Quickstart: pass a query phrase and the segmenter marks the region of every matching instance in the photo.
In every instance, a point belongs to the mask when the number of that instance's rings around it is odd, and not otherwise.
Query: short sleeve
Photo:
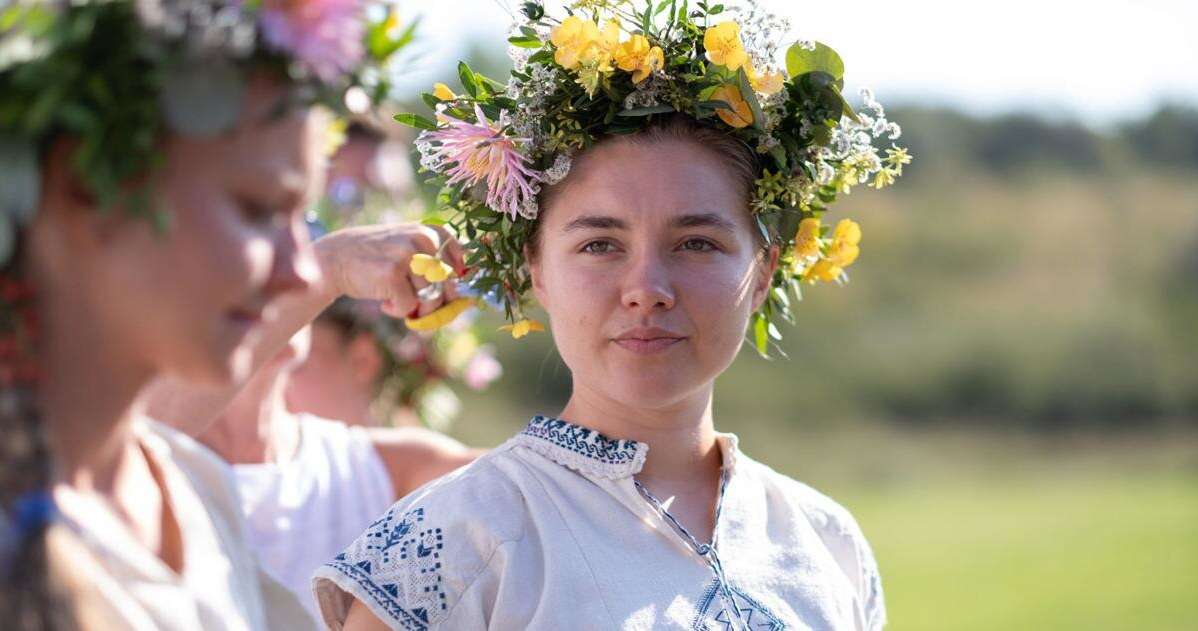
[[[355,598],[392,629],[411,630],[458,628],[461,616],[483,619],[483,612],[474,612],[470,606],[459,607],[503,543],[521,538],[522,532],[519,516],[521,501],[509,486],[471,474],[478,463],[396,503],[361,534],[350,546],[316,571],[312,585],[322,619],[329,629],[340,630]]]
[[[873,552],[857,522],[848,511],[823,495],[820,502],[808,507],[808,515],[814,519],[816,527],[824,543],[856,590],[858,599],[862,606],[865,631],[880,631],[885,625],[887,619],[879,569]]]

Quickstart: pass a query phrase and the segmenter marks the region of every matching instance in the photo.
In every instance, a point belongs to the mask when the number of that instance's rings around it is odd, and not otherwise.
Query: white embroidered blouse
[[[325,624],[338,631],[355,597],[393,629],[513,630],[517,629],[878,630],[886,617],[878,570],[872,553],[853,517],[833,500],[739,453],[735,435],[718,435],[725,468],[713,542],[696,542],[633,478],[643,465],[649,447],[642,443],[613,439],[561,420],[536,416],[523,432],[472,464],[426,486],[396,503],[348,548],[316,572],[313,585]]]

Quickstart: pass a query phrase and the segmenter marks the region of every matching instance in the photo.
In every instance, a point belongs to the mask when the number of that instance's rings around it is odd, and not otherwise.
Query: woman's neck
[[[262,368],[236,396],[220,416],[198,439],[232,464],[253,464],[288,461],[294,456],[299,444],[299,420],[287,410],[285,402],[286,372],[275,366],[267,365]]]
[[[712,393],[711,386],[674,404],[659,408],[636,408],[576,383],[571,398],[561,414],[562,419],[596,430],[612,438],[627,439],[647,444],[650,449],[638,479],[671,485],[688,481],[705,480],[719,470],[722,458],[716,443],[711,411]]]
[[[40,349],[40,360],[43,373],[39,388],[40,404],[47,443],[55,459],[55,479],[79,489],[113,497],[122,474],[139,455],[132,430],[133,420],[141,414],[137,395],[154,374],[153,368],[138,361],[127,344],[118,343],[103,331],[98,323],[84,315],[89,312],[67,295],[41,297],[40,312],[43,322],[43,343]]]

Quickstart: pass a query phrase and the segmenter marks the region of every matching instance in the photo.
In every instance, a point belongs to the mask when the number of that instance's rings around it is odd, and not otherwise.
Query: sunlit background
[[[849,93],[870,86],[898,122],[916,159],[898,185],[880,193],[860,187],[833,212],[860,221],[865,238],[848,287],[819,286],[805,293],[797,329],[787,332],[788,359],[765,362],[747,348],[718,386],[717,427],[740,434],[749,454],[834,496],[856,514],[877,552],[895,631],[943,629],[1198,629],[1198,36],[1198,3],[1186,1],[810,2],[774,0],[764,3],[793,20],[793,36],[824,41],[844,55]],[[514,0],[457,0],[412,6],[424,23],[405,84],[413,95],[440,80],[456,87],[454,64],[462,57],[487,76],[503,77],[508,64],[503,45]],[[546,335],[516,343],[494,335],[507,373],[495,391],[469,396],[453,434],[474,444],[496,445],[536,412],[556,413],[568,394],[569,376]]]

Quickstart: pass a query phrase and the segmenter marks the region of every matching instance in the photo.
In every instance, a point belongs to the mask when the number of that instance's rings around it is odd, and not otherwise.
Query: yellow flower
[[[460,298],[443,306],[434,312],[422,317],[405,319],[404,323],[407,328],[414,331],[434,331],[451,323],[468,308],[474,304],[474,300],[470,298]]]
[[[335,118],[329,124],[327,128],[322,149],[326,157],[331,157],[337,153],[347,140],[347,132],[348,124],[346,120],[342,118]]]
[[[809,259],[817,257],[820,252],[820,220],[817,218],[804,218],[800,222],[795,239],[795,256],[801,259]]]
[[[522,319],[513,324],[500,327],[500,330],[509,331],[514,339],[519,339],[527,335],[532,332],[540,332],[545,330],[543,325],[538,321],[530,319]]]
[[[765,95],[771,95],[781,90],[784,82],[784,75],[780,72],[769,72],[761,76],[752,64],[748,63],[745,67],[750,83],[755,92]]]
[[[871,185],[873,188],[880,189],[893,184],[895,182],[897,171],[889,168],[883,168],[877,172]]]
[[[413,255],[409,265],[411,272],[421,276],[430,282],[441,282],[447,280],[453,273],[453,268],[446,263],[435,257],[421,253]]]
[[[574,70],[584,63],[601,72],[611,72],[611,57],[618,44],[620,30],[618,22],[610,19],[601,30],[593,21],[576,16],[569,16],[557,27],[551,31],[550,39],[556,48],[555,61],[564,68]]]
[[[860,227],[856,222],[845,218],[838,223],[833,232],[832,241],[825,257],[818,260],[804,273],[803,280],[810,282],[817,280],[831,282],[840,279],[843,274],[843,268],[848,267],[859,257],[859,245],[862,235]]]
[[[735,128],[742,128],[753,124],[754,120],[753,114],[749,105],[743,97],[738,87],[730,84],[725,84],[716,89],[709,98],[712,100],[723,101],[731,105],[733,109],[720,108],[716,110],[717,115],[727,124]]]
[[[452,90],[444,83],[439,82],[434,84],[433,95],[441,100],[452,100],[456,98],[456,96]]]
[[[555,61],[564,68],[573,69],[578,66],[578,56],[581,49],[590,39],[591,28],[597,33],[594,23],[581,17],[572,15],[564,19],[561,24],[553,29],[550,34],[550,40],[556,48],[555,55]]]
[[[633,73],[632,79],[634,83],[638,84],[643,81],[654,71],[664,66],[664,54],[661,48],[656,46],[651,47],[647,38],[642,35],[633,35],[631,39],[619,45],[614,52],[614,59],[619,69]]]
[[[715,64],[723,66],[734,72],[748,62],[749,58],[740,39],[739,32],[740,28],[734,21],[726,21],[707,29],[704,35],[704,44],[707,59]]]

